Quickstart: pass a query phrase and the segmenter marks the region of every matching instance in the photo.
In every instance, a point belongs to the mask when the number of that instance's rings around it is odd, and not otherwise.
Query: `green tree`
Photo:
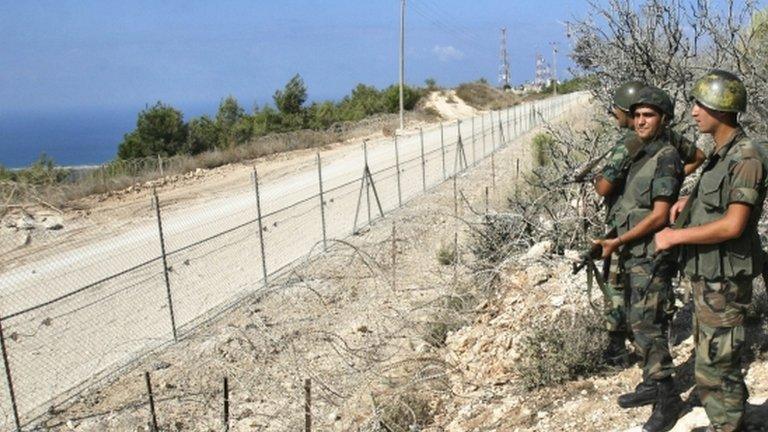
[[[310,106],[308,111],[309,127],[316,130],[326,129],[331,125],[339,120],[340,110],[332,101],[326,101],[321,103],[315,103]]]
[[[216,116],[216,125],[219,131],[219,140],[218,147],[225,148],[244,143],[250,138],[250,134],[243,134],[243,130],[241,124],[246,117],[245,111],[234,97],[230,95],[220,103]]]
[[[298,73],[290,79],[283,90],[277,90],[273,97],[275,104],[281,113],[286,114],[297,114],[301,113],[303,109],[302,106],[307,98],[307,89],[302,78]]]
[[[434,78],[430,77],[425,80],[425,85],[427,90],[430,91],[434,91],[438,89],[438,86],[436,81]]]
[[[384,90],[383,95],[384,106],[387,112],[394,113],[399,111],[399,102],[400,94],[398,85],[393,85]],[[406,110],[412,110],[420,98],[421,96],[420,92],[408,86],[404,86],[403,92],[404,108]]]
[[[187,140],[184,149],[184,153],[197,154],[215,149],[219,142],[220,138],[220,130],[214,121],[208,115],[193,119],[189,123]]]
[[[367,116],[377,113],[386,112],[381,92],[374,87],[362,84],[358,84],[352,91],[350,95],[346,96],[339,105],[341,112],[341,119],[348,121],[352,121],[359,120]]]
[[[145,157],[158,155],[169,156],[176,154],[183,148],[187,139],[187,132],[182,113],[170,106],[159,101],[153,106],[145,109],[139,113],[136,129],[125,135],[123,141],[118,148],[118,158],[123,159]]]

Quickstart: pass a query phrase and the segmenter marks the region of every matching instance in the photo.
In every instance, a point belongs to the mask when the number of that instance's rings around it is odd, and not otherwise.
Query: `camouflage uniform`
[[[697,193],[692,200],[689,226],[699,226],[723,218],[730,203],[743,203],[752,207],[747,225],[740,237],[717,244],[684,246],[682,252],[684,271],[691,280],[695,307],[694,336],[696,345],[695,376],[698,392],[708,416],[716,431],[738,431],[742,423],[747,395],[740,363],[745,334],[743,325],[747,306],[751,300],[752,280],[761,273],[764,258],[757,229],[768,184],[768,160],[764,148],[747,137],[743,131],[739,130],[730,141],[709,156],[701,177]]]
[[[673,265],[668,258],[655,262],[652,257],[655,250],[652,234],[622,246],[619,255],[619,266],[624,275],[624,284],[629,288],[628,322],[634,337],[634,344],[641,359],[644,381],[653,380],[659,381],[671,376],[673,371],[672,361],[668,346],[668,325],[674,311],[674,301],[671,281]],[[658,138],[645,144],[632,161],[626,176],[626,181],[612,211],[619,235],[625,234],[651,213],[654,200],[660,198],[676,201],[683,178],[683,167],[678,151],[670,145],[668,135],[663,134]]]
[[[627,325],[627,306],[630,302],[630,290],[625,290],[623,281],[627,277],[621,272],[618,256],[614,255],[610,258],[609,272],[605,287],[605,304],[604,317],[608,331],[629,333]],[[608,157],[608,160],[602,171],[602,177],[614,184],[624,181],[630,160],[626,144],[631,140],[636,140],[637,136],[634,131],[630,130],[624,133]],[[660,139],[668,142],[676,148],[683,164],[691,163],[695,158],[697,148],[694,143],[683,136],[666,128]],[[618,227],[615,222],[614,205],[618,197],[618,193],[605,198],[606,210],[606,224],[609,230]]]

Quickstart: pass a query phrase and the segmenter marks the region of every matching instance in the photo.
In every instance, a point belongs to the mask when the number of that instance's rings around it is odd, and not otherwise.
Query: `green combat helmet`
[[[630,107],[630,112],[634,112],[637,107],[641,105],[648,105],[656,108],[666,117],[666,121],[671,121],[674,117],[674,105],[667,92],[657,87],[651,86],[647,86],[639,91],[634,103]]]
[[[742,113],[746,111],[747,101],[746,89],[741,80],[735,75],[729,72],[716,69],[712,69],[694,83],[691,95],[696,102],[703,106],[717,111]]]
[[[627,81],[619,86],[615,91],[613,99],[613,105],[626,112],[630,112],[630,107],[633,103],[639,91],[647,85],[640,81]]]

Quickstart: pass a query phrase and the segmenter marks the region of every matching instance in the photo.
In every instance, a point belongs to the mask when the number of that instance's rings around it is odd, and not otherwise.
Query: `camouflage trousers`
[[[661,380],[671,376],[673,372],[672,358],[669,350],[668,335],[669,325],[674,313],[674,295],[671,284],[671,280],[674,269],[674,263],[663,261],[656,264],[649,258],[632,258],[622,261],[622,268],[625,275],[625,286],[629,288],[628,323],[634,338],[633,342],[636,353],[641,357],[640,364],[643,370],[643,380]]]
[[[622,272],[618,257],[614,254],[609,259],[610,264],[604,290],[604,317],[606,324],[606,329],[610,332],[614,332],[623,333],[630,337],[627,321],[627,306],[629,303],[629,298],[630,290],[624,288],[625,276]]]
[[[691,281],[695,308],[694,331],[694,339],[696,348],[695,369],[695,379],[699,395],[706,412],[715,430],[727,432],[740,430],[743,420],[746,402],[748,395],[741,369],[741,359],[745,341],[744,320],[747,306],[751,300],[752,286],[751,278],[735,280],[711,281],[696,278]]]

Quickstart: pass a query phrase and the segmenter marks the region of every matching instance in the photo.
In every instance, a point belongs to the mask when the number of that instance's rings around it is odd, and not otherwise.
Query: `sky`
[[[140,109],[159,100],[181,109],[186,114],[201,114],[229,95],[235,96],[247,110],[270,101],[272,94],[298,72],[307,84],[310,100],[340,99],[359,82],[382,88],[398,81],[399,0],[296,0],[142,1],[83,0],[29,1],[0,0],[0,114],[93,110]],[[587,14],[586,2],[499,0],[406,0],[406,83],[421,86],[426,78],[434,78],[440,85],[451,86],[483,77],[495,85],[499,67],[499,29],[506,26],[513,84],[533,79],[536,52],[541,52],[550,61],[552,56],[551,42],[559,42],[558,77],[568,77],[568,43],[562,21]]]

